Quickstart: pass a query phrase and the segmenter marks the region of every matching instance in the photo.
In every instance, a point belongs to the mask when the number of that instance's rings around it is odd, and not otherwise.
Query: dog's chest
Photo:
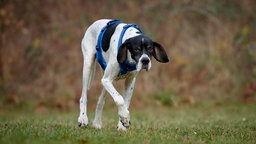
[[[126,74],[120,75],[115,76],[115,80],[117,81],[118,80],[125,79],[134,75],[134,72],[127,72]]]

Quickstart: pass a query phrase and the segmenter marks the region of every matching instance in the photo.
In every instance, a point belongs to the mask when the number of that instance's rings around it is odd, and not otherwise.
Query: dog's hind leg
[[[83,68],[83,78],[82,82],[83,84],[82,88],[82,92],[80,100],[80,114],[78,118],[78,126],[82,126],[80,127],[86,126],[88,125],[87,108],[87,92],[90,86],[92,77],[90,78],[93,74],[95,64],[95,55],[96,51],[94,45],[91,40],[90,34],[86,33],[85,36],[82,41],[82,49],[84,61]]]
[[[96,111],[95,116],[93,123],[93,127],[98,128],[98,129],[102,128],[102,113],[103,107],[105,102],[106,90],[104,87],[103,89],[97,103]]]

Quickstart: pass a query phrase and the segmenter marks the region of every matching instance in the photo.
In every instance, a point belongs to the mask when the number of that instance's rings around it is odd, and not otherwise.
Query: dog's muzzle
[[[142,58],[141,61],[142,65],[142,69],[144,69],[148,70],[148,65],[150,61],[148,58]]]
[[[150,63],[150,59],[147,57],[142,57],[140,61],[141,63],[141,69],[146,69],[147,72],[149,70],[151,66]]]

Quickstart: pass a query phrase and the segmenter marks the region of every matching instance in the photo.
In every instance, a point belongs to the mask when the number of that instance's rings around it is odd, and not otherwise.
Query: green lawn
[[[65,112],[52,111],[44,114],[39,114],[18,110],[10,112],[0,110],[0,144],[17,143],[26,143],[30,144],[34,143],[38,144],[59,143],[73,143],[88,144],[105,143],[103,144],[128,143],[134,144],[149,143],[155,144],[164,143],[214,143],[218,144],[223,143],[239,143],[249,143],[253,144],[256,143],[256,105],[228,104],[218,104],[200,105],[200,104],[193,106],[165,107],[160,108],[156,106],[142,110],[135,109],[131,109],[131,118],[132,126],[127,132],[119,132],[116,130],[117,118],[117,112],[116,108],[110,107],[104,109],[103,120],[104,128],[100,130],[95,129],[90,127],[86,128],[81,128],[77,127],[77,121],[78,111],[76,110]],[[91,122],[95,111],[90,111],[89,118]]]

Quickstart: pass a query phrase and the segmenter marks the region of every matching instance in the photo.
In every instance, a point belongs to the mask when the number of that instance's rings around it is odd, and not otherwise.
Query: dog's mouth
[[[147,65],[142,65],[142,69],[145,69],[147,72],[149,70],[149,66]]]
[[[145,69],[146,71],[150,70],[151,66],[151,62],[149,58],[145,56],[143,57],[139,60],[139,61],[137,65],[137,71],[139,71]]]

